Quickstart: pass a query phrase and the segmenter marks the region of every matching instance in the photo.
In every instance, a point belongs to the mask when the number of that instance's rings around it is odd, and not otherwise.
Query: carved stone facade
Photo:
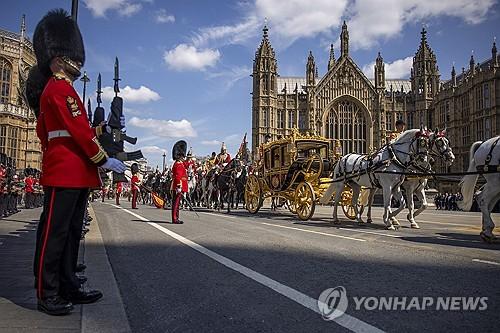
[[[273,140],[290,133],[293,127],[329,138],[332,150],[336,140],[340,141],[343,153],[366,153],[384,144],[388,133],[394,130],[396,119],[404,119],[410,129],[421,126],[447,128],[451,136],[452,147],[457,147],[459,158],[465,162],[465,152],[475,140],[481,140],[499,133],[499,121],[500,88],[498,62],[487,61],[459,77],[454,87],[448,82],[443,84],[440,80],[440,75],[435,54],[429,46],[425,29],[422,29],[420,43],[414,57],[409,79],[386,79],[383,59],[379,52],[374,65],[374,79],[368,79],[349,55],[349,34],[344,21],[340,39],[341,45],[340,56],[336,59],[332,45],[326,74],[319,78],[313,55],[309,53],[304,77],[279,77],[277,69],[277,61],[269,39],[268,30],[265,26],[262,41],[255,55],[253,70],[252,115],[252,152],[256,154],[258,145],[264,142],[267,135]],[[472,115],[478,125],[468,125],[469,119],[466,113],[462,116],[458,107],[461,98],[468,96],[468,104],[474,103],[479,95],[483,96],[483,105]],[[442,107],[447,104],[455,106],[448,109],[448,121],[444,121]],[[471,133],[465,141],[462,131]],[[453,168],[462,169],[464,163],[459,163]],[[488,94],[488,103],[484,98]]]
[[[36,62],[32,44],[25,35],[26,30],[24,16],[23,17],[19,34],[0,29],[0,151],[15,161],[17,169],[23,169],[27,167],[41,169],[41,148],[36,133],[36,120],[34,115],[30,110],[22,97],[22,93],[29,70]]]

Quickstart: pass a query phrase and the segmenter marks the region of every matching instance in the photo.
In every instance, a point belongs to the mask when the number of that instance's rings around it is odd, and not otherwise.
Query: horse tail
[[[461,188],[461,192],[463,196],[463,200],[457,202],[459,208],[465,211],[469,211],[471,208],[473,199],[473,195],[475,192],[475,187],[479,174],[473,175],[465,175],[462,179],[459,184]],[[474,159],[474,155],[477,150],[482,143],[481,141],[477,141],[471,146],[469,158],[470,162],[469,163],[468,172],[476,172],[476,164]]]
[[[335,191],[336,185],[333,181],[323,194],[319,201],[322,204],[328,204]],[[336,164],[334,168],[332,177],[334,181],[338,181],[340,180],[336,179],[336,175],[340,174],[339,169],[340,168],[342,159],[340,159]]]

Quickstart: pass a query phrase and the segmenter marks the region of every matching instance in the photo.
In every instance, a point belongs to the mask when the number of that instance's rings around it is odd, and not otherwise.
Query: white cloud
[[[208,67],[213,67],[220,58],[220,53],[218,50],[208,49],[199,49],[194,46],[185,44],[178,44],[175,48],[164,52],[164,60],[169,67],[169,68],[180,71],[185,70],[204,70]]]
[[[136,1],[130,0],[84,0],[85,6],[92,12],[93,16],[98,17],[105,17],[107,11],[117,11],[120,15],[125,16],[131,16],[138,12],[142,9],[142,4]]]
[[[167,120],[156,119],[150,118],[145,119],[136,117],[132,117],[128,123],[130,125],[141,128],[150,129],[154,135],[161,137],[171,138],[194,137],[198,136],[196,132],[189,121],[185,119],[179,121]]]
[[[390,63],[386,63],[384,69],[385,67],[385,79],[403,79],[409,77],[414,57],[410,56],[403,59],[398,59]],[[369,78],[374,78],[374,69],[375,61],[366,65],[362,69],[365,75]]]
[[[175,18],[173,15],[166,13],[168,12],[164,9],[160,9],[156,12],[155,17],[155,21],[158,23],[171,23],[175,22]]]
[[[139,148],[140,151],[146,154],[160,154],[167,153],[167,151],[166,150],[154,145],[152,146],[146,146]]]
[[[260,34],[265,17],[269,22],[270,33],[274,46],[285,47],[291,44],[297,39],[311,37],[322,34],[328,39],[337,38],[343,20],[347,19],[349,28],[351,45],[353,49],[372,47],[380,41],[398,36],[407,24],[425,22],[433,18],[445,16],[458,18],[469,24],[476,24],[484,21],[496,0],[365,0],[277,0],[273,1],[265,0],[256,0],[243,6],[244,12],[243,16],[234,24],[205,27],[198,30],[191,39],[191,44],[197,47],[219,47],[224,45],[241,44]]]
[[[121,89],[119,94],[126,102],[137,103],[146,103],[159,100],[162,97],[156,92],[147,87],[141,85],[138,89],[127,86]],[[110,101],[115,95],[113,87],[103,87],[103,92],[102,96],[103,100]]]
[[[224,90],[225,91],[229,90],[235,83],[244,78],[248,77],[252,72],[252,68],[247,66],[235,66],[237,67],[232,67],[228,69],[217,72],[210,73],[206,76],[210,79],[217,79],[221,83]]]
[[[202,146],[203,145],[214,146],[220,146],[222,145],[222,141],[216,140],[205,140],[201,141]]]
[[[494,0],[379,0],[375,1],[369,0],[356,0],[352,9],[349,21],[350,40],[354,48],[368,48],[374,45],[381,39],[386,39],[394,37],[398,35],[402,32],[405,25],[409,23],[424,22],[432,18],[443,16],[456,17],[463,20],[469,24],[476,24],[482,22],[486,17],[489,10],[494,5]]]

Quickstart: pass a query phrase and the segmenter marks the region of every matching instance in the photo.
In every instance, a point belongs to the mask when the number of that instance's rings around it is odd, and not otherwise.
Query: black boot
[[[38,301],[38,307],[37,305],[39,311],[44,312],[50,315],[66,315],[70,313],[73,309],[73,305],[71,302],[67,301],[59,296],[53,296],[42,300],[40,298]]]
[[[79,289],[69,293],[63,296],[74,304],[87,304],[96,302],[98,300],[103,297],[103,295],[101,291],[95,290],[86,291],[82,288]]]
[[[83,272],[86,268],[87,266],[84,264],[79,264],[76,266],[76,270],[74,270],[78,273]]]

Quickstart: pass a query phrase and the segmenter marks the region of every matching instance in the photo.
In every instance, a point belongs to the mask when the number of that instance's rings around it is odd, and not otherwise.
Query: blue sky
[[[251,133],[251,71],[254,54],[262,35],[262,27],[267,17],[271,42],[277,54],[279,74],[283,76],[303,76],[309,49],[313,52],[321,77],[326,71],[330,42],[337,46],[340,28],[343,20],[347,20],[350,36],[350,53],[358,65],[370,76],[376,54],[380,51],[386,63],[386,77],[407,78],[413,56],[418,46],[422,24],[428,29],[428,40],[437,57],[442,79],[448,79],[453,61],[459,73],[463,66],[467,67],[472,50],[477,63],[490,57],[493,38],[500,35],[500,17],[498,0],[252,0],[243,1],[215,0],[210,1],[196,0],[171,1],[151,0],[80,0],[78,21],[86,46],[87,61],[84,68],[91,79],[88,90],[94,91],[98,72],[102,74],[104,87],[111,87],[114,57],[119,56],[121,68],[121,85],[124,102],[128,134],[139,138],[136,148],[141,148],[153,166],[161,165],[163,150],[169,157],[173,143],[181,138],[187,140],[197,156],[220,150],[220,142],[225,141],[231,154],[235,153],[245,132]],[[21,14],[26,14],[28,36],[32,36],[36,24],[49,9],[60,7],[70,11],[71,0],[30,1],[26,0],[3,0],[0,15],[1,28],[13,31],[19,31]],[[110,88],[105,93],[104,107],[109,107]],[[79,82],[75,86],[80,92],[83,86]]]

